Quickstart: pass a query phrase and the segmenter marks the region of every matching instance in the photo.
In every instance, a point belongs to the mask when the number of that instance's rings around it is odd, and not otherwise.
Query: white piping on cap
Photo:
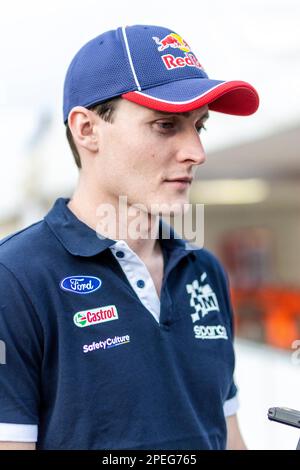
[[[135,91],[133,92],[139,95],[144,96],[153,100],[165,103],[177,105],[184,104],[188,104],[193,102],[206,95],[216,88],[220,87],[226,83],[231,83],[229,82],[224,82],[226,81],[214,86],[210,89],[195,97],[189,100],[183,101],[175,101],[165,100],[160,98],[154,97],[149,94],[144,93],[146,92]],[[229,90],[227,91],[231,91],[233,90]]]
[[[125,44],[126,50],[128,57],[132,73],[133,73],[134,79],[139,91],[141,91],[141,87],[138,80],[133,63],[132,59],[128,42],[126,32],[126,28],[124,25],[122,28],[122,32]]]

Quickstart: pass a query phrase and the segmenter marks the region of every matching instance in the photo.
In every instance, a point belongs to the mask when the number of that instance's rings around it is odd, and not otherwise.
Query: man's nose
[[[197,134],[196,136],[191,137],[183,143],[180,146],[177,153],[177,157],[178,161],[184,162],[184,161],[188,162],[188,161],[194,165],[198,165],[203,164],[206,160],[206,156],[201,140]]]

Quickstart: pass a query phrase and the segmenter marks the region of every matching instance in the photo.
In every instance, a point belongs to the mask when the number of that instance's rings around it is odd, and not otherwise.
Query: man
[[[231,309],[226,278],[218,261],[206,250],[191,246],[171,231],[169,237],[162,236],[169,227],[157,216],[181,211],[187,202],[194,171],[206,159],[199,135],[210,110],[239,115],[250,115],[258,108],[258,95],[251,85],[238,81],[229,82],[210,80],[188,44],[177,34],[165,28],[153,26],[130,26],[107,32],[89,42],[75,56],[66,75],[64,91],[64,121],[67,126],[67,135],[79,169],[78,183],[71,200],[58,199],[45,219],[3,241],[0,248],[0,338],[6,343],[7,361],[0,368],[0,448],[76,449],[206,449],[245,448],[237,423],[237,390],[233,380],[234,359]],[[136,207],[141,207],[138,226],[132,231]]]

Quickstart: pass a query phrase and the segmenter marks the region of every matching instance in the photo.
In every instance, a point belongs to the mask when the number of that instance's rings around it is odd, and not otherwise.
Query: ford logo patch
[[[77,275],[75,276],[70,276],[63,279],[60,284],[61,289],[71,292],[79,294],[87,294],[97,291],[101,286],[102,282],[99,278],[91,276]]]

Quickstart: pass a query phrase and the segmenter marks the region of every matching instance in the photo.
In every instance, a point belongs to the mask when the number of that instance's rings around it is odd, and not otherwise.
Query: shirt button
[[[123,251],[118,251],[117,250],[116,255],[118,258],[123,258],[125,255]]]
[[[139,280],[137,281],[137,285],[139,288],[143,288],[145,286],[145,282],[143,280]]]

